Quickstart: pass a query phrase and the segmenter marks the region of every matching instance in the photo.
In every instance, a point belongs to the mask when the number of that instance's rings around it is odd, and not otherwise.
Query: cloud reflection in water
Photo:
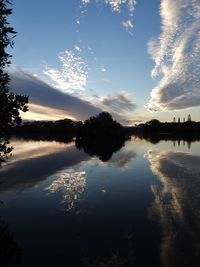
[[[200,214],[199,210],[200,200],[200,156],[181,152],[149,151],[148,156],[153,173],[158,176],[158,180],[151,188],[155,198],[155,200],[151,208],[151,215],[159,219],[162,231],[160,253],[163,266],[169,267],[178,266],[195,266],[200,260]]]
[[[14,147],[13,157],[12,157],[5,167],[0,170],[0,194],[10,191],[13,192],[18,191],[23,191],[28,188],[32,188],[38,186],[42,182],[56,173],[78,164],[89,159],[89,157],[83,152],[76,149],[73,143],[63,144],[65,143],[51,142],[46,141],[38,142],[32,141],[28,142],[20,141],[11,143]]]
[[[75,171],[72,169],[67,169],[60,172],[55,175],[56,179],[52,182],[50,186],[46,187],[45,190],[50,193],[62,192],[63,197],[61,203],[67,206],[67,210],[71,210],[75,208],[75,204],[81,200],[83,196],[86,186],[86,172],[84,171]]]

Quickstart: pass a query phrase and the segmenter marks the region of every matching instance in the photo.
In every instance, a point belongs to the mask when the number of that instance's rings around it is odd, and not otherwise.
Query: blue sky
[[[174,1],[170,0],[124,0],[120,1],[112,0],[58,0],[36,0],[32,1],[16,0],[13,7],[13,15],[8,19],[18,33],[15,39],[15,47],[9,52],[13,55],[12,62],[12,89],[17,92],[29,94],[30,100],[30,112],[24,115],[25,119],[55,119],[69,116],[75,119],[83,119],[90,115],[94,115],[98,110],[106,110],[112,113],[115,118],[125,123],[129,123],[139,120],[148,120],[155,117],[161,120],[172,120],[173,116],[180,117],[186,117],[189,112],[194,119],[199,119],[199,108],[200,100],[198,74],[200,62],[197,56],[200,49],[198,42],[200,27],[200,1],[178,0]],[[56,93],[63,94],[66,101],[66,106],[52,105],[49,95]],[[72,103],[79,103],[80,114],[69,108],[72,99],[79,99]],[[83,104],[83,111],[81,111],[81,100]],[[86,104],[90,105],[87,111]],[[186,65],[183,61],[191,63]]]

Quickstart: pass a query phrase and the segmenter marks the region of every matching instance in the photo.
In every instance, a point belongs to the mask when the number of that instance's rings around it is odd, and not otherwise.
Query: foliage
[[[4,136],[5,132],[4,133],[5,129],[16,124],[20,124],[21,122],[20,111],[25,112],[28,110],[27,104],[28,102],[28,97],[26,96],[15,94],[9,91],[9,85],[10,79],[8,73],[5,72],[5,68],[9,66],[11,63],[10,61],[11,55],[6,52],[7,47],[13,47],[13,39],[16,33],[7,20],[7,17],[12,14],[12,9],[7,7],[12,3],[8,0],[1,0],[0,3],[0,163],[5,160],[6,156],[5,155],[11,152],[11,149],[6,146],[8,143]]]
[[[77,133],[77,137],[86,138],[102,139],[105,138],[107,139],[112,138],[120,138],[125,136],[125,131],[124,127],[117,122],[113,120],[111,115],[107,112],[103,112],[97,115],[98,116],[91,117],[87,120],[85,120],[83,124],[79,129]]]
[[[76,146],[78,149],[82,149],[91,156],[98,156],[100,160],[105,161],[109,160],[114,152],[118,151],[124,144],[126,140],[126,131],[124,127],[117,122],[113,120],[112,116],[108,112],[103,112],[95,116],[91,117],[87,120],[85,120],[83,124],[79,124],[79,126],[77,129],[77,133]]]
[[[50,121],[36,121],[24,122],[24,124],[20,126],[13,127],[11,133],[16,133],[31,134],[35,133],[36,134],[41,134],[46,133],[53,134],[57,133],[66,135],[75,133],[74,132],[74,129],[76,124],[77,123],[69,119],[62,119],[64,120]]]
[[[9,91],[9,83],[10,79],[8,74],[5,71],[5,67],[9,66],[11,62],[10,61],[11,56],[6,51],[7,46],[13,47],[13,39],[16,33],[7,21],[7,17],[12,14],[12,9],[8,8],[7,5],[12,3],[7,0],[2,0],[0,3],[0,130],[2,131],[6,128],[16,123],[19,124],[21,123],[21,119],[19,111],[27,112],[28,108],[27,105],[29,97],[15,94]]]
[[[135,127],[131,127],[129,131],[130,133],[134,133],[138,134],[139,133],[147,135],[150,134],[152,138],[152,135],[161,134],[165,134],[182,135],[187,135],[188,137],[192,135],[199,136],[200,138],[200,122],[196,122],[191,119],[191,115],[189,114],[187,118],[187,122],[184,117],[182,122],[179,116],[177,119],[174,116],[172,122],[160,122],[159,120],[155,119],[150,120],[145,123],[140,124]]]

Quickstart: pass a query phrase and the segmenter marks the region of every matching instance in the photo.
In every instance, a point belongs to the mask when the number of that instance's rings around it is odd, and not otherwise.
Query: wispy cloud
[[[57,88],[63,91],[64,92],[71,93],[84,91],[87,83],[88,74],[88,70],[86,62],[81,58],[80,53],[82,51],[80,47],[76,45],[73,51],[66,51],[62,53],[60,53],[58,57],[60,61],[61,65],[61,70],[57,69],[49,67],[49,66],[44,70],[44,74],[46,74],[52,81],[52,85]]]
[[[109,110],[113,112],[117,112],[119,114],[123,114],[128,111],[132,111],[136,109],[136,107],[135,103],[132,102],[126,92],[121,92],[116,95],[112,96],[106,96],[101,98],[101,102],[105,107],[109,108]]]
[[[116,12],[120,12],[121,10],[122,5],[126,5],[128,8],[130,13],[132,13],[134,11],[136,3],[136,0],[99,0],[101,1],[97,0],[81,0],[81,1],[83,5],[87,5],[91,3],[92,2],[102,2],[106,4],[110,5],[110,6],[112,10],[112,11]]]
[[[81,52],[83,50],[77,45],[74,46],[74,47],[76,51]]]
[[[149,51],[155,63],[155,66],[152,71],[152,76],[155,77],[161,74],[162,77],[157,87],[154,88],[151,93],[151,98],[146,107],[151,111],[182,109],[200,105],[200,61],[199,57],[200,53],[200,0],[162,0],[160,7],[160,14],[162,22],[162,32],[158,39],[152,40],[149,43]]]
[[[125,21],[122,21],[122,25],[126,30],[127,31],[130,33],[132,32],[130,31],[134,28],[133,25],[133,21],[130,19],[129,19]]]
[[[84,4],[88,4],[92,1],[90,0],[82,0],[82,3]]]
[[[29,104],[29,111],[25,113],[22,113],[21,116],[22,116],[24,120],[40,120],[38,121],[47,120],[57,120],[62,119],[67,117],[68,118],[74,120],[76,120],[76,117],[72,116],[73,115],[64,110],[62,110],[58,108],[53,108],[46,106],[30,103]]]
[[[85,7],[92,2],[96,2],[96,3],[100,2],[110,6],[112,12],[119,13],[121,12],[123,6],[127,7],[128,11],[128,14],[131,19],[127,19],[127,20],[122,22],[122,26],[130,33],[133,28],[133,21],[132,19],[135,8],[136,2],[136,0],[81,0],[82,3],[84,7]]]
[[[16,69],[15,71],[10,73],[11,80],[10,85],[11,91],[15,92],[19,94],[24,94],[29,96],[30,108],[30,112],[25,113],[25,119],[48,119],[52,120],[67,117],[74,118],[78,120],[83,120],[93,115],[95,115],[102,111],[101,109],[95,106],[88,101],[79,98],[63,92],[56,89],[38,78],[19,69],[19,70]]]
[[[107,70],[106,70],[105,66],[101,66],[101,72],[105,73]]]
[[[61,91],[56,89],[52,86],[46,83],[37,77],[19,69],[15,68],[15,70],[10,71],[11,82],[10,83],[10,88],[14,93],[29,95],[29,112],[22,114],[24,119],[35,120],[53,120],[65,118],[67,117],[76,120],[84,120],[90,117],[96,115],[104,110],[110,112],[114,118],[123,124],[129,124],[129,121],[127,119],[127,115],[128,111],[132,111],[136,108],[135,104],[131,101],[129,96],[124,92],[118,94],[113,96],[99,97],[100,96],[93,97],[90,101],[86,98],[80,98]]]
[[[136,3],[136,0],[104,0],[105,3],[110,5],[113,11],[116,12],[120,12],[121,10],[122,5],[127,5],[128,8],[130,13],[132,14],[133,10],[134,11]]]

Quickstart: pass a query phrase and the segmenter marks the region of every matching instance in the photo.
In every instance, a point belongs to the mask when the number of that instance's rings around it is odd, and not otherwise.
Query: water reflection
[[[0,265],[3,267],[15,266],[17,267],[21,266],[22,258],[23,254],[23,250],[18,246],[9,230],[8,226],[2,221],[0,221]]]
[[[75,208],[75,204],[80,201],[83,197],[84,191],[86,187],[86,172],[84,171],[75,171],[72,169],[66,169],[59,173],[54,176],[54,179],[50,186],[44,189],[50,193],[62,192],[63,198],[61,203],[65,205],[68,211]]]
[[[6,161],[10,156],[13,149],[13,147],[8,144],[10,144],[8,138],[2,137],[0,133],[0,169],[3,166]]]
[[[114,154],[110,160],[109,159],[109,164],[112,165],[113,165],[120,169],[125,170],[129,167],[129,165],[133,159],[134,160],[137,156],[137,153],[131,148],[130,150],[126,149],[122,149],[119,153]]]
[[[117,152],[118,151],[124,146],[126,139],[124,138],[118,138],[114,139],[103,139],[98,140],[94,139],[77,139],[76,142],[76,146],[79,150],[83,150],[83,151],[91,156],[97,156],[100,160],[104,161],[108,161],[112,157],[113,153]]]
[[[15,148],[15,152],[12,158],[8,161],[6,166],[0,170],[0,192],[3,192],[17,190],[17,191],[24,190],[30,187],[35,187],[38,183],[42,181],[61,170],[67,167],[71,167],[89,158],[84,152],[80,151],[75,148],[74,143],[65,144],[54,142],[40,142],[28,141],[30,142],[13,141],[12,144]]]
[[[12,144],[15,148],[13,156],[0,171],[0,198],[6,203],[0,207],[1,216],[9,223],[9,227],[16,241],[24,251],[23,261],[29,266],[80,266],[88,267],[92,266],[101,267],[152,266],[156,267],[193,266],[198,266],[199,261],[200,235],[200,214],[199,210],[200,198],[200,167],[199,144],[191,147],[193,154],[177,151],[177,146],[174,147],[172,142],[162,142],[158,145],[153,145],[143,140],[133,138],[118,150],[119,146],[100,148],[100,143],[92,149],[91,145],[81,150],[76,149],[75,143],[64,143],[44,141],[13,140]],[[181,141],[178,150],[188,151]],[[91,152],[92,158],[82,150]],[[148,152],[147,159],[143,156]]]
[[[183,145],[184,146],[188,146],[186,147],[190,150],[192,142],[191,141],[179,140],[173,140],[173,146],[175,147],[179,147]]]
[[[155,197],[155,201],[151,210],[152,214],[156,217],[158,216],[160,220],[162,228],[162,238],[160,248],[161,259],[163,263],[163,266],[169,267],[178,266],[199,266],[200,258],[200,214],[199,210],[200,200],[200,156],[181,152],[149,151],[148,158],[151,164],[151,169],[158,177],[160,181],[152,185],[152,191]]]
[[[165,133],[159,134],[155,133],[147,134],[142,133],[138,133],[134,136],[142,139],[144,139],[153,144],[158,144],[162,141],[168,141],[173,142],[174,147],[176,147],[187,146],[189,150],[191,147],[192,143],[200,141],[200,138],[199,133],[192,133],[189,135],[184,133],[180,134],[180,133],[176,135],[177,134],[171,134]]]

